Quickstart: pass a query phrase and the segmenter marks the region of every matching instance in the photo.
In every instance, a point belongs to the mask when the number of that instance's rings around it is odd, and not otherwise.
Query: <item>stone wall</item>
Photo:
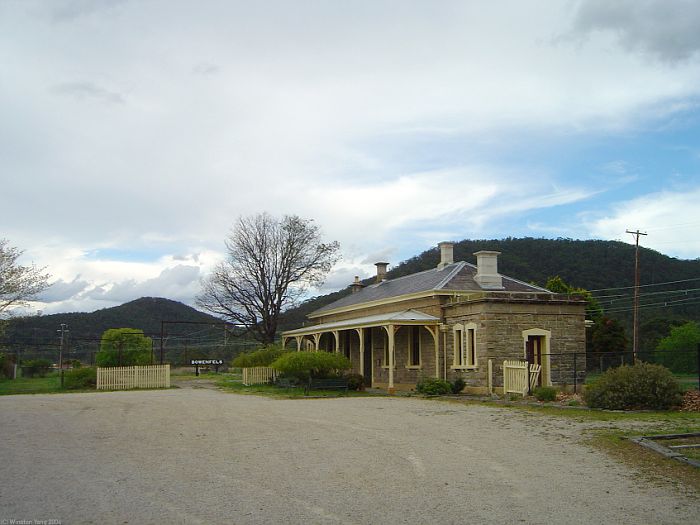
[[[551,332],[548,362],[549,369],[544,371],[554,385],[565,385],[573,383],[574,353],[582,353],[577,358],[577,372],[581,379],[585,372],[585,305],[577,302],[527,302],[517,303],[487,300],[450,306],[445,309],[445,319],[448,326],[447,341],[448,380],[454,381],[458,377],[462,377],[470,387],[484,387],[487,383],[487,359],[493,359],[494,386],[502,386],[503,377],[502,364],[505,359],[523,360],[525,356],[523,331],[533,329],[539,329]],[[454,351],[452,328],[456,323],[476,322],[476,350],[478,366],[475,370],[454,370],[450,368]]]

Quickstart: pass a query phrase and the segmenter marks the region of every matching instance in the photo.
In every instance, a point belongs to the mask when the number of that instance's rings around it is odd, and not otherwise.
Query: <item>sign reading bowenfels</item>
[[[191,361],[191,365],[193,366],[200,365],[198,366],[207,365],[223,365],[223,360],[219,359],[192,359]]]

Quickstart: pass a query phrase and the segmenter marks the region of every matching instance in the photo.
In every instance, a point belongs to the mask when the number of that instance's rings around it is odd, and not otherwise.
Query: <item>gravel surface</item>
[[[284,400],[228,394],[208,389],[185,388],[174,390],[0,397],[2,478],[0,486],[0,523],[9,524],[11,520],[59,520],[63,523],[421,523],[697,523],[700,507],[696,495],[641,479],[633,471],[581,443],[584,424],[511,410],[407,398],[356,398]]]

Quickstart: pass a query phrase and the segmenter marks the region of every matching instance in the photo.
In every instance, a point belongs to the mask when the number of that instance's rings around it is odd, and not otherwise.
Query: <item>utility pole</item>
[[[639,291],[640,283],[639,260],[639,239],[640,235],[646,236],[648,233],[642,233],[637,229],[636,231],[626,230],[626,232],[635,236],[635,277],[634,296],[633,319],[633,364],[636,364],[639,342]]]
[[[59,361],[60,379],[61,389],[64,385],[63,358],[63,354],[65,343],[66,334],[70,333],[67,327],[68,325],[64,323],[61,323],[61,328],[56,332],[60,333],[60,338]]]

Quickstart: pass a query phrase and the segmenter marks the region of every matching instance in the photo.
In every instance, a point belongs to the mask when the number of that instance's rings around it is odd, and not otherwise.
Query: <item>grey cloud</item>
[[[115,284],[110,288],[96,288],[85,295],[88,299],[121,303],[136,299],[143,296],[164,297],[189,303],[199,290],[200,268],[196,266],[186,265],[179,265],[174,267],[163,270],[158,277],[141,282],[130,280],[120,282]]]
[[[113,104],[123,104],[125,100],[121,93],[108,90],[91,82],[85,81],[79,81],[77,82],[67,82],[56,85],[52,88],[52,92],[58,95],[73,97],[78,100],[91,99]]]
[[[72,21],[81,17],[91,15],[100,11],[112,9],[120,5],[125,3],[125,0],[66,0],[60,1],[58,0],[53,2],[50,13],[51,19],[55,22],[65,22]]]
[[[620,0],[616,1],[604,0],[588,0],[580,4],[574,19],[572,35],[587,36],[594,31],[609,31],[615,34],[620,44],[627,50],[651,55],[662,61],[672,63],[688,60],[700,50],[700,4],[695,0]]]
[[[89,285],[87,281],[80,279],[80,275],[77,275],[73,281],[68,282],[61,279],[55,282],[46,290],[40,295],[39,300],[43,302],[54,302],[67,300],[74,297],[84,291]]]
[[[210,75],[218,73],[221,69],[217,65],[205,62],[202,62],[195,65],[192,70],[194,74],[205,75]]]

